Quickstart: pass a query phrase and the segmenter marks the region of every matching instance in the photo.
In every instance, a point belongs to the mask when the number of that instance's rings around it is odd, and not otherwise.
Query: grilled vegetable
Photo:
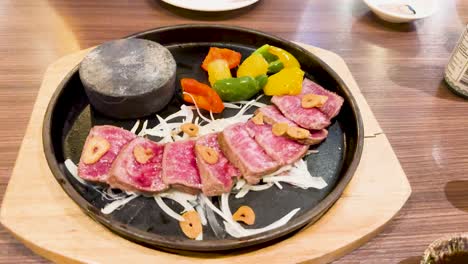
[[[219,95],[223,101],[234,101],[247,100],[256,94],[264,87],[268,80],[268,77],[265,75],[260,75],[255,78],[250,76],[246,76],[235,78],[231,78],[217,81],[213,86],[213,88]]]
[[[223,48],[210,47],[209,52],[205,58],[202,64],[202,68],[207,71],[208,71],[208,65],[212,62],[216,60],[226,60],[230,69],[237,67],[239,65],[241,58],[242,55],[238,52],[229,49]]]
[[[232,76],[230,71],[229,66],[227,61],[222,59],[217,59],[219,60],[215,60],[208,64],[207,69],[208,67],[208,76],[211,86],[213,86],[216,81],[224,79],[231,78]]]
[[[199,82],[197,80],[188,78],[182,78],[181,81],[181,85],[184,92],[183,97],[184,101],[196,104],[199,108],[204,109],[208,111],[212,111],[214,113],[221,113],[224,109],[224,105],[221,99],[217,93],[207,85]]]
[[[272,46],[270,46],[268,50],[268,52],[278,57],[278,58],[283,64],[284,68],[289,68],[296,67],[300,68],[300,65],[296,58],[293,55],[286,51],[280,48]]]
[[[304,73],[300,68],[296,67],[286,68],[275,74],[269,77],[267,82],[264,88],[264,93],[271,96],[276,95],[296,95],[300,93],[302,88],[302,84]]]
[[[237,73],[237,77],[249,76],[254,77],[265,74],[268,72],[269,66],[268,62],[264,59],[264,57],[259,54],[252,54],[242,62],[242,63],[239,67]]]

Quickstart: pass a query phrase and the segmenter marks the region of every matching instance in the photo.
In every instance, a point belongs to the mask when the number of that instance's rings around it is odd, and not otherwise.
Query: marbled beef
[[[196,151],[196,158],[198,167],[200,174],[202,186],[202,192],[208,196],[216,196],[231,190],[233,181],[232,182],[232,177],[240,176],[240,171],[229,162],[221,150],[218,141],[218,133],[214,133],[203,136],[196,140],[196,146],[201,145],[213,149],[217,154],[217,162],[214,164],[210,164],[204,160],[201,154]]]
[[[301,94],[314,94],[318,95],[327,96],[328,98],[324,105],[318,109],[325,114],[331,119],[335,117],[339,112],[344,101],[342,97],[330,91],[325,89],[321,86],[314,82],[306,78],[305,78],[303,82]]]
[[[140,191],[150,193],[160,192],[165,190],[169,187],[162,182],[162,164],[164,145],[156,143],[144,138],[138,137],[130,142],[123,148],[114,161],[109,174],[108,182],[111,187],[117,188],[128,191]],[[140,163],[135,157],[134,150],[138,147],[145,150],[148,154],[149,159],[143,163]]]
[[[277,170],[280,166],[280,164],[267,154],[261,146],[250,136],[245,123],[236,123],[225,128],[219,135],[218,139],[221,149],[230,162],[240,170],[243,177],[249,184],[256,184],[260,181],[261,177]]]
[[[257,113],[262,113],[264,122],[270,125],[274,125],[276,123],[286,123],[290,126],[298,126],[294,122],[285,117],[278,109],[278,108],[273,105],[268,105],[257,109]],[[325,128],[320,130],[310,130],[311,135],[305,139],[297,139],[296,141],[302,144],[311,145],[318,144],[327,138],[328,132]]]
[[[200,176],[196,162],[196,158],[194,148],[195,144],[195,140],[186,140],[166,144],[165,146],[162,164],[163,164],[163,170],[162,179],[165,184],[185,192],[195,194],[199,192],[202,187]]]
[[[246,127],[250,134],[260,146],[264,149],[267,154],[278,162],[281,166],[288,165],[293,163],[304,156],[308,150],[309,146],[297,142],[285,137],[279,136],[274,135],[272,131],[272,126],[268,124],[259,125],[255,124],[252,120],[249,120],[246,125]]]
[[[120,151],[125,145],[136,137],[136,135],[124,129],[113,126],[105,125],[103,126],[94,126],[91,130],[86,140],[83,150],[85,150],[93,137],[97,137],[105,139],[110,144],[110,148],[105,153],[97,162],[90,164],[86,164],[83,160],[83,152],[78,167],[78,175],[82,178],[89,181],[106,183],[109,175],[109,171],[114,160]]]

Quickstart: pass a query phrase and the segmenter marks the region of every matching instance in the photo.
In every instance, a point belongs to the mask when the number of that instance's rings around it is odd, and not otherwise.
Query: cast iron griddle
[[[156,41],[167,47],[173,55],[177,63],[177,84],[185,76],[207,83],[207,74],[199,67],[210,46],[225,47],[241,52],[244,59],[257,48],[267,43],[287,50],[298,59],[307,76],[328,89],[336,92],[343,97],[345,101],[340,113],[333,121],[329,128],[329,136],[321,145],[314,147],[320,153],[308,155],[307,160],[308,168],[312,175],[323,177],[329,186],[321,190],[310,189],[304,190],[283,183],[283,190],[279,190],[275,187],[259,192],[250,192],[243,198],[237,199],[230,195],[230,207],[233,212],[241,205],[248,205],[253,208],[256,214],[256,223],[252,228],[263,227],[277,220],[296,208],[302,208],[287,224],[274,230],[256,235],[237,239],[225,234],[216,237],[209,226],[203,226],[204,241],[196,241],[186,238],[181,231],[178,222],[167,215],[159,208],[152,197],[139,196],[121,209],[105,216],[100,211],[109,201],[93,188],[82,185],[71,176],[64,165],[64,161],[69,158],[78,163],[84,141],[91,127],[97,125],[109,124],[130,129],[136,120],[115,120],[99,114],[90,107],[77,71],[78,67],[74,68],[57,89],[51,100],[46,113],[43,129],[44,149],[48,163],[54,176],[68,195],[91,217],[119,235],[141,244],[180,252],[189,251],[215,252],[250,247],[268,242],[272,243],[318,219],[328,210],[339,197],[352,177],[359,162],[362,150],[363,138],[362,122],[358,107],[347,86],[331,68],[315,56],[297,45],[282,39],[260,32],[242,28],[210,25],[182,25],[155,29],[130,36],[130,38],[141,38]],[[177,88],[176,94],[169,105],[159,113],[163,118],[178,110],[181,104],[180,87]],[[232,116],[238,110],[228,109],[216,118]],[[182,208],[170,200],[164,201],[178,213]],[[154,127],[158,121],[151,115],[148,127]],[[270,98],[264,96],[260,102],[269,103]],[[218,199],[214,197],[213,202],[218,206]],[[222,226],[222,220],[218,217],[218,221]]]

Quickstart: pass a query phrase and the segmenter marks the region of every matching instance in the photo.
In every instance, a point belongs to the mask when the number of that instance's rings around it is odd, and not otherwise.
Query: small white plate
[[[174,6],[191,10],[212,12],[219,11],[226,11],[238,9],[251,5],[259,1],[260,0],[162,0],[162,1]]]
[[[401,23],[410,22],[415,20],[424,18],[432,15],[436,10],[437,5],[436,0],[363,0],[368,6],[377,16],[383,20],[394,23]],[[414,15],[413,11],[417,12]]]

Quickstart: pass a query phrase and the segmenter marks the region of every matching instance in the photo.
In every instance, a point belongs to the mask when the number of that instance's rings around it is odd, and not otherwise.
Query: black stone
[[[172,55],[167,48],[155,42],[141,39],[123,39],[105,43],[88,53],[81,63],[79,71],[79,75],[91,104],[96,110],[107,116],[119,119],[137,118],[149,115],[160,110],[168,104],[174,94],[175,88],[176,63]]]

